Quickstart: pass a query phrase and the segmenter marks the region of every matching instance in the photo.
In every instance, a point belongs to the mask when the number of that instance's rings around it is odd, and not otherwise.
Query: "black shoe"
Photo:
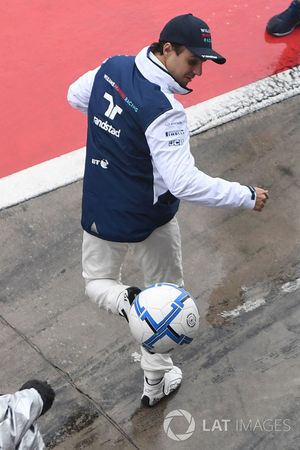
[[[123,298],[121,301],[120,306],[120,315],[124,317],[125,317],[128,323],[128,317],[131,306],[135,298],[141,291],[142,290],[137,287],[132,286],[128,288],[124,291]]]
[[[278,37],[287,35],[291,33],[300,23],[300,4],[295,0],[293,0],[288,9],[279,14],[272,17],[269,21],[266,28],[269,33],[274,36],[278,36]]]

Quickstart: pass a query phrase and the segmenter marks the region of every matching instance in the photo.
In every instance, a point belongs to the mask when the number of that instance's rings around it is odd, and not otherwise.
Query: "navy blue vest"
[[[87,149],[83,189],[82,214],[82,226],[85,231],[106,240],[120,242],[138,242],[144,240],[158,227],[170,221],[178,211],[179,201],[168,191],[161,196],[153,206],[153,170],[150,152],[145,136],[145,130],[157,117],[173,108],[167,98],[160,90],[159,86],[146,80],[135,66],[134,57],[126,56],[117,56],[109,59],[103,64],[96,75],[88,107],[88,126]]]

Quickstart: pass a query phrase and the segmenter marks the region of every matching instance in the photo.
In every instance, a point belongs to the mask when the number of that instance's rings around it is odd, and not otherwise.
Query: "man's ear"
[[[163,46],[163,52],[164,56],[168,56],[174,49],[173,50],[173,46],[170,42],[166,42]]]

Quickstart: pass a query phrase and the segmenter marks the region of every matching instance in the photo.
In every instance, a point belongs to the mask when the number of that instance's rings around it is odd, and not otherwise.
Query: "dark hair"
[[[30,380],[29,380],[22,385],[20,389],[21,390],[29,389],[34,388],[39,394],[42,400],[43,404],[43,408],[41,414],[42,415],[50,409],[53,403],[55,397],[55,393],[53,389],[50,384],[46,381],[42,381],[34,379]]]
[[[158,53],[162,55],[163,53],[163,48],[164,44],[168,41],[158,41],[160,42],[155,42],[150,45],[150,49],[153,54]],[[178,56],[185,48],[182,44],[175,43],[170,42],[175,51]]]

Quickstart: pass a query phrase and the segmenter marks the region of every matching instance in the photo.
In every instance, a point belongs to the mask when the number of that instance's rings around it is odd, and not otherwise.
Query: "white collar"
[[[150,47],[144,47],[138,54],[135,59],[135,62],[138,69],[147,80],[160,86],[161,90],[165,93],[180,94],[188,94],[193,90],[186,88],[182,87],[172,76],[158,58],[150,51]]]

